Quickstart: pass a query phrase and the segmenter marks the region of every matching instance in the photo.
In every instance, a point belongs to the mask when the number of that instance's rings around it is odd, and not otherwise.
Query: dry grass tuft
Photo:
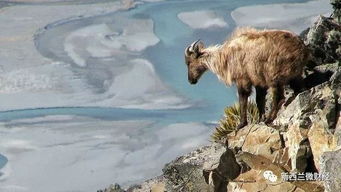
[[[240,122],[240,109],[239,104],[235,104],[232,106],[226,107],[224,111],[224,118],[219,121],[219,125],[216,127],[214,132],[212,136],[213,141],[217,142],[222,140],[223,139],[237,127]],[[247,109],[247,113],[248,123],[251,124],[256,123],[258,120],[259,115],[258,114],[258,110],[255,102],[249,102],[248,105]]]

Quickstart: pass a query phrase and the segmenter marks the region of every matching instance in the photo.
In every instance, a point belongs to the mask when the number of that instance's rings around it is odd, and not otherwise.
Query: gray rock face
[[[220,158],[218,166],[214,169],[204,169],[204,175],[206,183],[213,186],[215,192],[216,191],[223,192],[227,192],[227,187],[228,183],[236,178],[240,175],[242,169],[240,164],[238,164],[238,163],[233,150],[227,148],[225,152],[220,156]]]
[[[341,23],[341,0],[331,0],[331,3],[333,7],[333,16],[334,20],[338,22],[340,25]]]
[[[103,190],[99,190],[96,192],[124,192],[126,191],[122,189],[119,184],[113,184],[111,185],[107,188]]]
[[[158,177],[154,178],[146,181],[140,184],[129,187],[127,190],[122,189],[118,184],[114,184],[103,190],[99,190],[96,192],[164,192],[165,190],[165,183],[163,175]]]
[[[225,149],[222,145],[218,144],[213,144],[213,145],[200,148],[193,152],[178,158],[165,166],[163,170],[163,174],[166,180],[166,190],[171,192],[180,191],[213,191],[212,187],[207,184],[203,173],[204,167],[207,169],[216,169],[219,164],[220,157],[225,153]]]
[[[313,26],[310,29],[304,38],[305,44],[310,46],[314,57],[314,61],[315,65],[323,63],[333,63],[339,61],[341,56],[341,25],[331,18],[320,16]]]
[[[305,80],[307,87],[311,89],[302,93],[286,108],[281,110],[275,122],[275,124],[283,128],[287,131],[286,135],[287,139],[286,146],[289,146],[289,156],[291,160],[292,169],[301,172],[307,169],[307,166],[314,170],[320,170],[322,165],[320,163],[321,157],[324,152],[335,150],[340,144],[340,133],[336,128],[339,121],[340,105],[339,100],[341,93],[341,68],[340,64],[341,52],[341,26],[337,20],[320,16],[316,23],[307,31],[304,37],[305,43],[311,47],[314,58],[314,65],[308,67],[314,67],[312,74],[307,74]],[[333,64],[323,64],[326,62],[336,62]],[[341,1],[333,1],[335,5]],[[311,157],[313,157],[313,162],[310,161]],[[334,19],[335,15],[336,8],[334,11]]]
[[[154,178],[146,181],[141,184],[133,186],[132,186],[125,192],[164,192],[165,190],[165,180],[163,176],[159,176],[159,177]]]
[[[341,172],[341,164],[340,159],[341,161],[341,149],[338,150],[330,152],[326,152],[322,155],[321,160],[321,172],[327,174],[326,176],[328,177],[326,181],[324,182],[325,190],[327,192],[332,192],[341,191],[341,178],[340,174]]]
[[[330,81],[315,87],[298,95],[294,101],[278,116],[275,122],[278,125],[287,127],[287,133],[288,143],[285,145],[289,146],[289,156],[291,157],[292,167],[300,172],[304,171],[310,158],[309,154],[312,154],[314,158],[314,165],[318,171],[320,168],[320,158],[323,152],[335,149],[337,145],[338,136],[335,135],[335,130],[338,120],[339,108],[338,99],[340,96],[340,92],[336,89],[332,89],[335,85],[333,81]],[[339,69],[336,74],[340,73]]]

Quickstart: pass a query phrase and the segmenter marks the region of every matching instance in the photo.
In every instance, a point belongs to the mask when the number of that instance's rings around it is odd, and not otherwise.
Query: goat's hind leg
[[[297,77],[293,79],[290,81],[289,82],[290,87],[293,89],[294,93],[295,96],[302,92],[302,90],[303,92],[305,88],[305,84],[303,79],[300,75],[299,77]]]
[[[285,100],[284,93],[284,89],[282,85],[277,85],[274,87],[272,87],[272,98],[273,96],[272,102],[271,111],[266,121],[264,122],[267,124],[271,124],[272,122],[276,117],[279,110],[281,106],[284,102]]]
[[[257,86],[255,87],[256,91],[256,102],[258,110],[259,115],[259,119],[258,122],[264,121],[265,119],[265,101],[267,92],[267,88],[259,87],[261,86]]]
[[[284,106],[288,106],[296,97],[297,95],[303,91],[304,91],[305,87],[305,84],[303,79],[300,75],[300,77],[295,78],[289,81],[289,85],[290,87],[294,92],[293,96],[292,96],[285,102]]]

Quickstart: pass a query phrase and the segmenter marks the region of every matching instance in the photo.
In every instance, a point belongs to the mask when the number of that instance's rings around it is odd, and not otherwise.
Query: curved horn
[[[197,48],[197,44],[200,40],[199,38],[197,41],[193,42],[190,46],[189,51],[194,52]]]
[[[185,50],[185,56],[189,56],[191,52],[189,51],[190,47],[189,45]]]
[[[200,39],[199,39],[194,43],[193,48],[195,51],[198,51],[198,44],[200,41]]]

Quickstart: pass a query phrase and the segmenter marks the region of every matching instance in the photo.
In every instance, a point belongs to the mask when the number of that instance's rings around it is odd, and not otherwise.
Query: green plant
[[[240,122],[240,110],[239,103],[238,105],[237,103],[232,106],[226,107],[224,110],[224,117],[220,120],[218,125],[215,129],[214,133],[212,134],[212,138],[215,142],[220,141],[224,138],[230,133],[235,130],[235,129]],[[255,102],[251,101],[252,102],[249,101],[247,109],[247,116],[249,124],[252,124],[257,122],[259,116],[257,106]]]

